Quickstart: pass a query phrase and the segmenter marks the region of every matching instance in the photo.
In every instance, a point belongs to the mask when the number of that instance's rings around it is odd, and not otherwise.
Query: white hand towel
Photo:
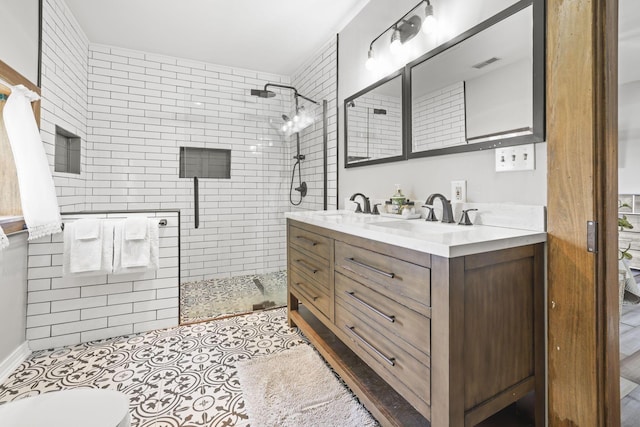
[[[75,239],[79,240],[100,239],[101,223],[102,221],[99,219],[82,219],[74,222]]]
[[[97,269],[78,271],[78,269],[93,268],[98,264],[93,257],[90,262],[82,259],[82,255],[78,254],[79,247],[78,242],[83,244],[89,243],[94,246],[97,239],[89,240],[75,240],[76,232],[75,226],[82,220],[74,222],[70,222],[65,226],[64,235],[63,269],[63,276],[73,275],[76,276],[88,276],[100,274],[107,274],[113,272],[114,234],[114,226],[112,222],[103,220],[99,220],[100,224],[100,241],[99,256],[100,264]],[[71,261],[73,252],[76,259],[81,265],[75,265],[73,271]],[[91,253],[95,252],[95,247],[92,246]]]
[[[114,274],[120,274],[142,272],[149,270],[157,270],[159,267],[159,231],[157,219],[147,219],[147,237],[144,241],[148,244],[148,253],[141,243],[141,240],[134,240],[126,241],[125,225],[125,221],[120,221],[115,224],[114,235]],[[142,259],[145,255],[138,254],[133,252],[135,246],[146,254],[147,260],[145,264],[142,263]],[[129,260],[124,259],[131,256]]]
[[[100,233],[100,221],[92,219],[81,219],[67,227],[72,229],[73,233],[65,231],[65,238],[69,237],[70,241],[70,273],[79,273],[93,271],[100,271],[102,263],[102,237]],[[97,236],[92,238],[85,238],[83,237],[94,235],[93,231],[97,231]]]
[[[4,232],[4,231],[0,225],[0,250],[1,250],[9,246],[9,242],[8,238]]]
[[[141,240],[147,238],[149,223],[148,218],[144,217],[129,217],[125,219],[125,240],[129,241],[132,240]]]
[[[29,240],[60,232],[62,223],[53,180],[48,162],[30,102],[38,99],[38,95],[23,86],[19,85],[11,88],[11,93],[4,107],[3,116],[16,167],[21,199],[22,211],[24,219],[29,231]]]
[[[124,222],[124,226],[122,244],[122,268],[139,267],[148,267],[150,258],[150,241],[146,237],[148,234],[149,222],[147,218],[141,217],[127,217]]]

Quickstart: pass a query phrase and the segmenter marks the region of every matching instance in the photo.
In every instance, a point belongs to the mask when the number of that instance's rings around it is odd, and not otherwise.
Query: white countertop
[[[546,232],[484,225],[463,226],[456,224],[444,224],[440,222],[427,222],[423,219],[407,220],[363,214],[357,214],[347,211],[308,211],[306,212],[289,212],[284,215],[290,219],[344,233],[418,251],[450,258],[538,243],[546,242]]]

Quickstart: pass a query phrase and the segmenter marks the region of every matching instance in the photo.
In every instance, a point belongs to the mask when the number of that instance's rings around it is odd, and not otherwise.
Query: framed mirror
[[[408,157],[413,158],[531,143],[544,141],[544,0],[523,0],[407,65],[410,90],[409,120]]]
[[[0,26],[0,61],[24,77],[36,86],[41,87],[41,65],[42,23],[42,0],[23,0],[21,1],[8,1],[2,2],[2,11],[5,18]]]
[[[406,159],[403,126],[404,111],[403,100],[403,90],[405,78],[404,70],[400,70],[348,98],[344,101],[345,127],[345,168],[390,162]]]

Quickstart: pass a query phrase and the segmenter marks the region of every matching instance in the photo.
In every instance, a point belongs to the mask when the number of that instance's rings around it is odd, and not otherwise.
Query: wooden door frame
[[[619,318],[617,276],[617,74],[618,0],[547,0],[547,117],[548,183],[548,426],[620,426],[619,364]],[[587,251],[587,221],[597,221],[597,253]]]

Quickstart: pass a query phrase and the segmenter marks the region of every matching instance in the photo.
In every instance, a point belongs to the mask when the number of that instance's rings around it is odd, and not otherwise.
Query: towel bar
[[[160,219],[158,223],[160,227],[161,226],[167,226],[168,222],[167,219]],[[64,229],[64,223],[62,223],[61,228],[63,231]],[[25,227],[26,229],[26,224]]]

